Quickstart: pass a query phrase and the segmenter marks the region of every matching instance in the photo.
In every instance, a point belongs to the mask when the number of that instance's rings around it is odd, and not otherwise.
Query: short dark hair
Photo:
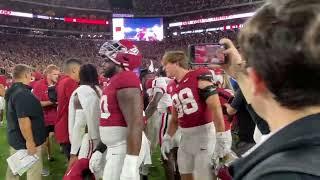
[[[78,59],[74,58],[73,58],[66,60],[64,63],[63,67],[63,71],[66,72],[68,71],[69,66],[75,64],[80,66],[82,63],[82,61]]]
[[[18,64],[14,67],[13,72],[13,79],[17,79],[22,78],[22,75],[27,72],[30,72],[30,74],[33,70],[33,68],[27,65],[23,64]]]
[[[292,109],[301,109],[310,106],[320,105],[320,98],[319,94],[320,90],[319,82],[320,78],[320,52],[313,49],[319,49],[320,45],[320,23],[319,19],[320,15],[320,0],[269,0],[246,24],[239,34],[239,43],[245,60],[247,60],[247,65],[253,67],[258,74],[264,80],[269,91],[274,95],[274,99],[283,106]]]

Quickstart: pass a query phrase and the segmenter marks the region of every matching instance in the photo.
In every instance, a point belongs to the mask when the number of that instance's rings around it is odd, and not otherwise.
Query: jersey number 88
[[[174,94],[172,97],[174,106],[175,106],[178,113],[178,118],[184,117],[183,116],[184,114],[189,115],[197,111],[198,111],[198,105],[194,98],[192,91],[190,88],[185,88],[181,90],[180,90],[178,94]]]

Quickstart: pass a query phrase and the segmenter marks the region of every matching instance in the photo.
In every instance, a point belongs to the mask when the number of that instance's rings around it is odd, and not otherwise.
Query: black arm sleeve
[[[100,141],[97,146],[95,150],[96,151],[101,151],[99,152],[104,153],[107,148],[107,146]]]

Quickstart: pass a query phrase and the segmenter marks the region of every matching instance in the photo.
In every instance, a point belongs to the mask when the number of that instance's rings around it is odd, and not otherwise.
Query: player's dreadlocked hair
[[[99,98],[101,96],[97,88],[95,87],[99,85],[98,74],[96,67],[92,64],[85,64],[80,67],[80,74],[79,72],[80,80],[80,85],[89,85],[96,93]]]

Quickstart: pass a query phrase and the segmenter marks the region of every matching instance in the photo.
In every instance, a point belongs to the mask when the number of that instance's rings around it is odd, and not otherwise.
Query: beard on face
[[[116,65],[112,65],[110,68],[110,66],[106,69],[104,71],[104,77],[109,78],[110,78],[116,74]]]

